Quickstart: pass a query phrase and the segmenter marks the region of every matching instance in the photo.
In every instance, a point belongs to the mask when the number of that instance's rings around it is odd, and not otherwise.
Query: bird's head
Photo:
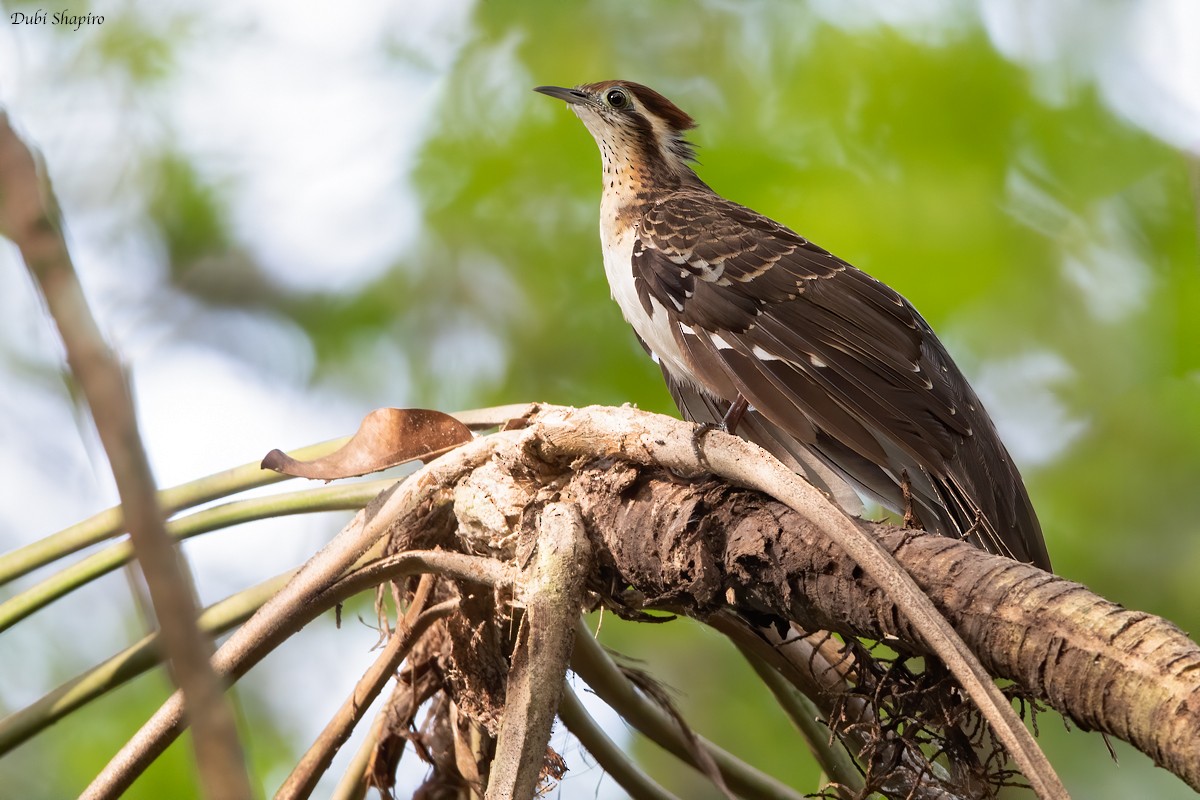
[[[536,87],[536,91],[565,101],[583,122],[597,142],[607,169],[631,168],[646,175],[664,179],[682,179],[693,175],[689,163],[695,159],[694,148],[685,138],[685,132],[695,127],[694,120],[664,96],[650,88],[634,82],[610,80],[568,88],[549,86]]]

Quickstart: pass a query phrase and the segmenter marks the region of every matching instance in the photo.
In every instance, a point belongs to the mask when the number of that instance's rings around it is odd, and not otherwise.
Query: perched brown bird
[[[848,505],[854,502],[844,485],[898,513],[912,514],[924,529],[969,540],[988,551],[1051,568],[1040,527],[1019,473],[982,404],[928,324],[902,295],[775,221],[715,194],[693,171],[694,150],[684,137],[695,121],[657,91],[629,81],[606,81],[569,88],[543,86],[535,90],[567,102],[593,135],[602,153],[604,182],[600,226],[604,265],[614,299],[663,373],[681,413],[690,420],[724,426],[768,450]]]

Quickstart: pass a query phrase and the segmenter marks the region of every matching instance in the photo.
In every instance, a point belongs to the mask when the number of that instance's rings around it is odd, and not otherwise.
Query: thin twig
[[[361,563],[334,588],[338,588],[344,584],[357,586],[361,590],[378,584],[396,574],[410,574],[418,572],[433,572],[454,580],[494,587],[510,586],[514,581],[514,570],[512,566],[487,557],[473,556],[447,551],[427,551],[411,550]]]
[[[210,508],[167,522],[167,533],[175,541],[250,521],[286,515],[337,510],[358,510],[383,489],[396,483],[396,478],[375,481],[341,484],[236,501]],[[0,603],[0,633],[54,601],[119,567],[134,557],[133,548],[129,542],[121,542],[109,546],[80,560]]]
[[[29,272],[35,280],[61,335],[69,366],[87,402],[108,459],[122,505],[122,513],[146,581],[169,661],[171,675],[186,699],[187,712],[194,729],[193,745],[201,782],[206,796],[232,800],[253,796],[232,710],[223,693],[223,687],[209,664],[213,644],[197,629],[198,603],[187,562],[165,533],[165,516],[157,504],[155,480],[140,435],[127,375],[105,340],[89,308],[66,245],[57,204],[44,170],[40,176],[34,155],[9,126],[6,114],[0,116],[0,228],[18,246]]]
[[[535,413],[539,406],[535,403],[520,403],[454,412],[450,414],[473,431],[478,431],[498,427],[515,420],[522,420]]]
[[[119,506],[110,508],[76,524],[10,552],[0,555],[0,587],[38,568],[86,547],[121,534],[124,530]],[[290,476],[261,468],[261,461],[258,460],[159,491],[157,497],[159,506],[168,517],[182,510],[244,491],[294,479]],[[493,428],[513,419],[519,419],[538,407],[534,404],[516,404],[455,412],[450,414],[474,431]],[[339,438],[285,452],[294,459],[304,461],[313,460],[332,453],[346,444],[351,437]]]
[[[641,695],[592,636],[581,619],[576,626],[575,650],[572,659],[572,668],[595,692],[598,696],[621,714],[628,722],[653,741],[689,765],[700,770],[699,758],[693,747],[703,748],[706,757],[715,763],[725,781],[735,793],[752,800],[802,800],[803,795],[774,778],[752,767],[716,745],[697,735],[686,735],[675,719]]]
[[[29,705],[0,719],[0,755],[5,754],[76,710],[151,669],[163,660],[158,633],[152,633],[103,662],[61,685]],[[291,570],[228,597],[210,606],[201,613],[198,623],[206,634],[214,636],[225,632],[246,620],[289,580],[296,570]]]
[[[566,686],[559,708],[559,716],[568,729],[608,775],[634,800],[677,800],[676,796],[665,790],[636,765],[616,743],[612,741],[587,712],[580,700],[570,686]]]
[[[0,587],[38,568],[92,545],[117,536],[125,531],[119,505],[105,510],[48,536],[0,556]],[[169,517],[182,510],[241,492],[291,479],[286,475],[262,469],[259,460],[159,491],[157,501],[164,514]],[[343,437],[287,452],[290,456],[302,460],[314,459],[334,451],[347,442],[350,437]]]
[[[838,740],[831,737],[829,728],[821,719],[826,717],[813,701],[799,691],[770,664],[761,649],[753,645],[756,640],[764,649],[772,650],[764,640],[747,637],[733,638],[734,643],[802,735],[822,770],[837,786],[838,795],[846,800],[859,796],[864,785],[863,777],[852,759]],[[729,635],[729,630],[718,628]]]
[[[491,457],[496,450],[520,440],[520,430],[480,438],[438,459],[412,475],[395,489],[385,492],[304,565],[292,581],[231,636],[213,658],[214,669],[223,676],[234,679],[292,632],[288,627],[302,623],[309,605],[322,598],[331,605],[329,588],[348,567],[382,538],[394,521],[416,511],[419,506],[429,503],[428,488],[448,485]],[[182,697],[175,692],[90,784],[82,797],[93,800],[118,796],[142,772],[182,730]]]
[[[400,664],[420,637],[434,622],[447,616],[458,607],[458,599],[447,600],[425,611],[425,606],[433,584],[433,576],[427,573],[422,579],[411,605],[384,650],[358,682],[348,698],[329,721],[308,751],[304,754],[276,794],[277,800],[309,797],[336,754],[375,698],[395,673]]]
[[[333,792],[330,800],[364,800],[368,787],[368,771],[371,765],[373,755],[378,745],[387,714],[387,703],[377,712],[367,733]]]

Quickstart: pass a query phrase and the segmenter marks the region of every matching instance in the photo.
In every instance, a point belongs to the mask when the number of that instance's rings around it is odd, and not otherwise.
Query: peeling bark
[[[547,508],[564,501],[578,508],[592,556],[578,567],[592,601],[632,617],[647,609],[663,609],[704,619],[721,617],[823,630],[885,642],[895,650],[921,655],[929,651],[895,601],[896,587],[878,584],[829,537],[829,501],[814,496],[811,511],[792,494],[788,505],[705,474],[702,456],[755,457],[729,441],[697,445],[690,425],[633,409],[532,410],[524,426],[479,439],[435,461],[377,499],[220,649],[215,662],[221,674],[235,678],[304,620],[355,592],[393,580],[396,599],[411,602],[415,574],[437,573],[433,599],[456,601],[459,609],[414,644],[415,668],[386,719],[370,775],[381,786],[407,739],[434,767],[419,796],[484,791],[506,718],[532,730],[510,751],[524,776],[501,795],[521,796],[545,723],[544,697],[527,682],[545,641],[560,664],[563,639],[534,630],[522,609],[579,602],[577,588],[534,580],[541,538],[534,534]],[[1025,696],[1043,700],[1080,725],[1124,739],[1200,790],[1200,649],[1170,622],[1112,604],[1081,586],[947,538],[879,524],[862,523],[878,542],[995,676],[1017,682]],[[936,660],[888,688],[903,662],[883,670],[861,649],[852,660],[809,641],[828,668],[809,682],[788,678],[792,685],[820,695],[831,726],[861,743],[860,760],[883,774],[866,773],[865,786],[898,797],[988,797],[994,786],[1013,777],[1000,763],[979,763],[974,748],[987,743]],[[801,796],[694,735],[675,715],[653,706],[655,687],[608,664],[609,689],[630,700],[629,719],[643,717],[656,740],[721,784],[754,796]],[[126,785],[181,728],[181,704],[175,695],[94,783],[95,796],[112,796],[114,786]],[[579,655],[600,650],[576,637],[576,672],[588,682],[605,672]],[[947,749],[949,769],[931,779],[928,745]],[[1042,797],[1065,796],[1051,770],[1035,786]],[[797,645],[767,650],[784,677]],[[431,708],[415,730],[416,702],[430,696]]]
[[[459,503],[458,548],[506,557],[503,532],[515,530],[514,517],[534,512],[561,491],[578,503],[594,542],[596,564],[589,586],[617,605],[671,610],[702,619],[723,608],[787,619],[808,630],[824,629],[880,640],[914,653],[924,653],[921,643],[885,590],[872,582],[808,519],[764,495],[705,477],[682,477],[662,468],[639,466],[614,454],[566,464],[549,457],[533,433],[532,438],[515,451],[502,451],[465,483],[476,498],[488,497],[492,513],[481,515],[479,503]],[[1077,584],[947,538],[873,523],[872,533],[911,575],[995,676],[1009,679],[1087,729],[1102,730],[1129,742],[1195,787],[1200,789],[1200,752],[1195,731],[1200,728],[1200,649],[1170,622],[1109,603]],[[427,531],[400,525],[396,541],[432,545]],[[608,596],[613,586],[630,587],[621,597]],[[597,442],[597,451],[612,453],[613,442]]]
[[[873,532],[932,599],[994,675],[1012,680],[1086,729],[1103,730],[1134,745],[1200,789],[1200,648],[1171,622],[1106,601],[1080,585],[941,536],[874,523]],[[660,471],[636,469],[626,464],[595,463],[578,470],[571,486],[612,570],[644,594],[648,606],[666,606],[702,617],[722,607],[731,589],[737,606],[789,618],[809,629],[825,629],[876,639],[894,637],[913,651],[921,649],[885,592],[873,584],[808,522],[780,503],[711,479],[688,482]]]

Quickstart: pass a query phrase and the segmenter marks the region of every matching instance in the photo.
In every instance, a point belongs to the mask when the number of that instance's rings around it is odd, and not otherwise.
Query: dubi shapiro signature
[[[42,25],[49,24],[59,26],[71,26],[76,31],[86,25],[100,25],[104,23],[105,16],[91,13],[81,14],[73,14],[64,10],[49,15],[43,9],[32,12],[14,12],[10,14],[10,25]]]

